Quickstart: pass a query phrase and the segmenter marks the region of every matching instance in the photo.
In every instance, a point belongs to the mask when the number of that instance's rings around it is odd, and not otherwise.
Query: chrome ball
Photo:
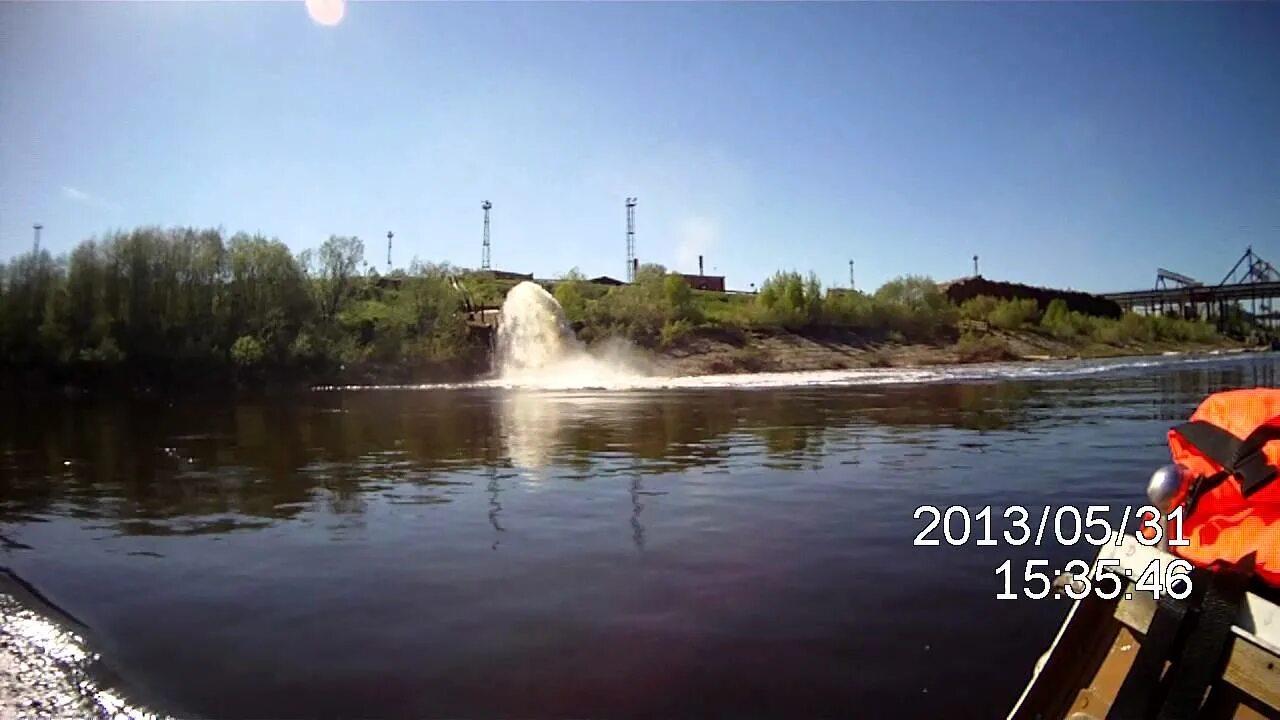
[[[1151,502],[1163,512],[1171,511],[1173,501],[1180,493],[1189,475],[1188,468],[1179,464],[1171,464],[1160,467],[1153,472],[1147,486],[1147,495]]]

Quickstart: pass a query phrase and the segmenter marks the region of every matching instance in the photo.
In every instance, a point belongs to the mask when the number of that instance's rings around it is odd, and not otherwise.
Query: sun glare
[[[345,15],[345,0],[304,0],[309,15],[316,23],[327,26],[335,26],[339,24]]]

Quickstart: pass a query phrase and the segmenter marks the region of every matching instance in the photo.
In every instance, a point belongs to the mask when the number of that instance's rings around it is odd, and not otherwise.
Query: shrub
[[[880,336],[886,331],[889,314],[883,304],[879,303],[871,296],[860,292],[843,291],[839,292],[828,292],[823,305],[823,324],[834,327],[845,327]]]
[[[677,343],[683,339],[693,331],[693,325],[687,320],[680,319],[676,320],[669,320],[663,325],[660,336],[660,342],[663,347],[668,347]]]
[[[1072,337],[1077,334],[1078,329],[1071,316],[1072,314],[1064,300],[1060,298],[1054,298],[1049,304],[1040,322],[1043,328],[1056,336],[1064,338]]]
[[[233,344],[230,351],[231,359],[238,365],[242,367],[251,367],[259,364],[264,360],[265,352],[262,344],[257,338],[250,336],[241,336]]]
[[[318,354],[316,344],[312,339],[310,334],[304,331],[297,335],[289,348],[289,356],[291,360],[306,363],[313,361]]]
[[[1149,317],[1151,333],[1155,339],[1161,341],[1178,342],[1212,343],[1218,336],[1216,329],[1211,324],[1195,320],[1188,320],[1176,317],[1158,316]]]
[[[897,332],[905,338],[916,340],[934,340],[949,329],[953,331],[960,313],[931,278],[917,276],[905,276],[888,282],[875,292],[874,299],[882,308],[889,330]]]
[[[1146,317],[1133,313],[1126,313],[1120,320],[1122,338],[1126,341],[1136,340],[1142,342],[1149,342],[1155,339],[1153,318]]]
[[[113,338],[108,336],[102,339],[96,347],[82,350],[78,353],[81,361],[111,365],[117,364],[125,360],[125,355]]]
[[[957,358],[960,363],[994,362],[1017,359],[1017,355],[1011,351],[1000,338],[989,335],[978,335],[967,333],[960,338],[957,344]]]
[[[812,272],[806,280],[795,271],[780,272],[765,281],[757,297],[757,302],[764,310],[761,319],[768,323],[792,329],[799,329],[817,324],[822,318],[823,300],[821,296],[821,284]]]
[[[663,279],[663,298],[667,315],[669,321],[678,321],[695,322],[700,319],[700,313],[694,305],[692,287],[681,277],[671,273]]]
[[[977,321],[987,321],[1000,302],[996,297],[981,295],[966,301],[960,305],[959,312],[962,319]]]
[[[1112,320],[1102,320],[1095,323],[1092,332],[1092,337],[1097,341],[1106,344],[1119,345],[1126,341],[1126,337],[1119,322]]]
[[[1213,343],[1221,337],[1213,325],[1196,320],[1187,320],[1175,317],[1141,315],[1133,313],[1128,313],[1118,320],[1091,318],[1084,318],[1091,330],[1090,334],[1098,342],[1117,345],[1133,342],[1172,342]],[[1073,321],[1077,314],[1072,313]]]
[[[692,296],[692,303],[701,322],[731,328],[744,328],[750,324],[749,317],[752,311],[758,309],[755,296],[743,294],[729,294],[707,291],[693,291]]]
[[[1035,299],[1012,299],[1000,301],[990,312],[987,320],[994,326],[1006,330],[1016,330],[1037,322],[1039,318],[1038,304]]]

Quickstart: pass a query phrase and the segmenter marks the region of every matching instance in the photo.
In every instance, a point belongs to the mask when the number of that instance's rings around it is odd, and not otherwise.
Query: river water
[[[332,390],[263,399],[140,397],[121,402],[87,399],[15,403],[0,421],[0,561],[90,628],[92,643],[141,703],[176,715],[216,717],[999,717],[1008,710],[1069,606],[1063,599],[996,601],[1002,560],[1091,558],[1088,545],[917,547],[917,506],[1026,507],[1142,504],[1146,477],[1167,458],[1164,433],[1212,390],[1275,384],[1280,363],[1273,354],[1217,358],[1000,366],[922,373],[873,372],[662,383],[622,391],[520,390],[492,387]]]

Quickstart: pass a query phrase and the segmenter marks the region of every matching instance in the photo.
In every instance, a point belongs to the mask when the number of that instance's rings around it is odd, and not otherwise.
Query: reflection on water
[[[509,462],[517,467],[533,471],[551,464],[555,447],[563,425],[563,407],[569,400],[549,394],[545,395],[517,390],[501,395],[496,404],[502,409],[501,435]]]
[[[219,717],[326,715],[471,716],[536,715],[827,715],[846,707],[895,707],[898,717],[928,717],[979,702],[978,718],[1002,712],[1061,616],[1063,605],[1023,602],[996,609],[989,575],[1002,556],[1031,552],[1064,559],[1072,548],[922,551],[911,546],[915,505],[1117,503],[1139,500],[1144,477],[1165,456],[1163,431],[1214,389],[1276,384],[1277,361],[1262,356],[1047,379],[839,387],[646,389],[609,393],[468,388],[443,391],[317,392],[295,397],[227,402],[149,398],[47,402],[0,415],[0,557],[100,630],[130,678],[170,710]],[[943,596],[956,617],[936,612]]]
[[[973,431],[958,444],[981,451],[994,445],[998,434],[1094,422],[1100,408],[1159,421],[1178,421],[1213,387],[1274,386],[1277,362],[1248,358],[1168,372],[1123,373],[1054,382],[963,383],[774,391],[674,391],[601,394],[518,390],[378,393],[317,393],[270,402],[217,405],[153,401],[44,404],[37,410],[7,413],[0,422],[5,520],[49,513],[102,521],[123,534],[216,534],[292,518],[319,505],[337,516],[364,513],[370,493],[408,504],[446,504],[483,476],[497,530],[502,482],[520,478],[534,484],[547,477],[564,475],[581,480],[620,474],[633,478],[634,516],[643,508],[640,476],[695,468],[731,470],[743,465],[734,449],[752,448],[746,464],[791,471],[822,466],[837,451],[857,450],[865,442],[936,445],[943,429]],[[860,463],[856,451],[843,461]]]
[[[496,470],[491,472],[487,487],[489,495],[489,521],[496,533],[506,532],[500,523],[500,515],[502,510],[502,506],[500,502],[500,486]],[[496,550],[500,544],[500,535],[494,539],[492,548]]]

